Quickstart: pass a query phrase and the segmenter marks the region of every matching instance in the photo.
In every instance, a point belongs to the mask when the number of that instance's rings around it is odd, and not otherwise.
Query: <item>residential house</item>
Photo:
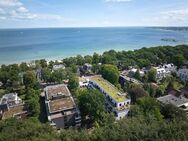
[[[144,72],[144,71],[134,68],[132,68],[129,72],[130,77],[131,76],[135,76],[134,75],[138,70],[139,72],[141,77],[143,77],[145,73]]]
[[[92,65],[88,63],[85,63],[84,65],[80,67],[80,72],[84,74],[90,74],[92,71]]]
[[[184,81],[188,81],[188,69],[179,69],[177,73],[178,77],[182,80]]]
[[[126,73],[125,71],[121,73],[120,76],[119,81],[121,85],[121,86],[125,86],[127,84],[134,83],[135,84],[142,85],[144,84],[140,81],[134,78],[128,76],[127,71]]]
[[[5,94],[0,100],[0,111],[1,119],[5,119],[13,117],[16,117],[21,118],[27,116],[29,114],[30,114],[26,106],[18,96],[18,94],[16,93],[8,93],[10,94]]]
[[[105,103],[107,111],[110,112],[114,113],[116,120],[119,120],[123,118],[128,114],[130,106],[131,101],[128,97],[127,93],[124,93],[119,90],[113,85],[111,83],[104,79],[100,76],[97,75],[90,78],[89,83],[90,87],[95,88],[99,90],[105,95],[106,103]]]
[[[50,121],[51,125],[58,129],[65,128],[74,127],[78,127],[81,125],[81,121],[80,112],[77,106],[74,101],[73,97],[72,97],[70,92],[66,85],[62,84],[58,85],[48,86],[45,88],[45,101],[48,119]]]
[[[163,104],[171,104],[183,110],[188,114],[188,100],[185,96],[181,91],[179,91],[172,89],[173,90],[169,90],[167,93],[169,94],[158,98],[156,99]]]
[[[178,68],[173,64],[164,64],[164,65],[156,67],[154,67],[152,68],[156,69],[157,73],[156,78],[159,80],[168,76],[173,72],[176,72],[176,68]]]
[[[89,77],[81,76],[83,77],[79,77],[79,86],[82,87],[87,87],[89,84]]]
[[[55,64],[57,65],[53,65],[52,71],[58,70],[61,69],[65,69],[65,68],[64,64]]]

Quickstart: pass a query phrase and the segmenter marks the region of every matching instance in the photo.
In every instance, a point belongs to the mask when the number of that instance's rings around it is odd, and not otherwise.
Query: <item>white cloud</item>
[[[163,18],[164,19],[171,20],[175,20],[188,21],[188,8],[184,9],[174,10],[162,12],[161,14]]]
[[[4,19],[13,20],[29,20],[34,19],[32,20],[36,19],[37,21],[37,19],[44,20],[65,20],[62,16],[53,14],[45,14],[33,13],[28,10],[20,0],[0,0],[0,20],[6,20]]]
[[[24,5],[19,1],[17,0],[0,0],[0,6],[5,7],[11,7]]]
[[[180,26],[184,26],[188,24],[188,8],[183,9],[172,10],[161,12],[159,16],[157,16],[153,19],[153,23],[154,22],[159,25],[165,26],[167,25],[176,26],[176,25]]]
[[[131,0],[104,0],[107,2],[129,2],[133,0]]]
[[[22,3],[18,0],[0,0],[0,17],[1,17],[0,19],[12,19],[21,20],[21,19],[23,20],[32,19],[36,17],[36,14],[33,14],[29,12],[29,10],[24,7],[23,3]]]

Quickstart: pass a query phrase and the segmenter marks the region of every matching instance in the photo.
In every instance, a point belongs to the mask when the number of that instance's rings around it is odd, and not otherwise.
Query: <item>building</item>
[[[13,117],[17,117],[20,118],[25,117],[29,114],[30,114],[26,106],[18,96],[17,93],[8,93],[10,94],[5,94],[0,100],[0,111],[1,119],[5,119]]]
[[[89,77],[81,76],[83,77],[79,77],[79,86],[82,87],[88,87],[89,83]]]
[[[74,127],[78,127],[81,125],[81,121],[80,112],[74,101],[74,100],[69,91],[66,85],[62,84],[58,85],[48,86],[45,88],[45,101],[48,119],[51,123],[51,125],[58,129],[65,128]]]
[[[163,65],[163,67],[165,70],[167,74],[171,74],[172,72],[176,72],[177,68],[174,64],[170,63],[172,64],[167,64]]]
[[[170,64],[165,64],[161,66],[155,67],[152,68],[156,69],[157,73],[156,78],[159,79],[159,80],[168,76],[173,72],[176,72],[177,67],[173,64],[172,63]]]
[[[62,64],[55,64],[57,65],[53,65],[52,71],[58,70],[61,69],[65,69],[65,66]]]
[[[99,89],[105,96],[106,100],[106,102],[105,104],[108,112],[113,112],[117,120],[119,120],[127,115],[129,111],[131,100],[128,98],[126,93],[123,93],[120,91],[113,85],[104,79],[100,76],[94,76],[90,78],[89,83],[90,87]]]
[[[158,98],[156,99],[163,104],[171,104],[183,110],[188,114],[188,100],[181,91],[173,90],[169,90],[168,93],[169,94]]]
[[[157,75],[156,73],[156,78],[159,79],[165,78],[167,76],[167,72],[166,72],[165,68],[161,67],[154,67],[155,70],[156,68]]]
[[[129,71],[129,75],[131,76],[135,76],[134,75],[137,71],[139,69],[133,68]],[[143,72],[145,71],[139,70],[140,76],[143,77],[145,73]]]
[[[132,83],[140,85],[142,85],[144,84],[140,81],[132,77],[129,77],[129,71],[124,71],[120,74],[119,83],[122,85],[120,86],[124,86],[128,84]]]
[[[180,79],[184,81],[188,81],[188,69],[179,69],[177,74]]]
[[[84,74],[90,74],[92,71],[92,65],[88,63],[85,63],[84,65],[80,67],[80,72]]]

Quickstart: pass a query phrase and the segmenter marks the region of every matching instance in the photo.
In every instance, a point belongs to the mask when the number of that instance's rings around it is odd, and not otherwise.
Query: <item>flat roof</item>
[[[124,95],[120,95],[120,94],[124,94],[109,82],[104,79],[100,76],[94,76],[90,78],[91,81],[95,81],[100,87],[104,89],[104,91],[106,91],[114,100],[118,102],[122,102],[126,100],[128,98]]]
[[[51,113],[61,111],[65,111],[63,110],[74,108],[75,106],[75,104],[72,97],[65,97],[67,98],[63,98],[55,100],[49,101],[49,112]]]
[[[46,87],[46,90],[47,98],[50,99],[54,96],[60,94],[62,94],[66,96],[70,96],[70,93],[66,85],[62,84],[59,85],[49,86]]]
[[[3,119],[11,118],[12,117],[16,114],[25,112],[26,111],[27,111],[25,106],[23,105],[18,105],[20,106],[10,107],[8,111],[4,112]]]
[[[183,105],[187,103],[188,103],[188,99],[183,96],[176,97],[176,96],[170,94],[162,97],[160,97],[156,99],[165,104],[172,104],[178,107]]]

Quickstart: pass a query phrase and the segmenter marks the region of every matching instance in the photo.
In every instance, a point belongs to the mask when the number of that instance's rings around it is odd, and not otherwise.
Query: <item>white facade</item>
[[[52,70],[54,71],[57,70],[61,69],[65,69],[65,66],[62,64],[57,64],[59,65],[54,65]]]
[[[125,98],[125,100],[121,102],[119,102],[114,99],[101,87],[94,81],[91,81],[90,79],[89,83],[91,87],[93,87],[97,88],[105,95],[106,99],[106,108],[109,112],[113,112],[115,114],[116,120],[119,120],[125,117],[125,115],[126,117],[129,111],[131,100],[127,98]],[[111,84],[109,84],[113,86],[111,87],[115,87]]]
[[[156,78],[159,79],[161,79],[165,77],[166,77],[167,74],[165,69],[163,68],[159,68],[157,67],[155,68],[157,72]]]
[[[0,100],[0,105],[7,104],[9,107],[14,106],[20,104],[22,104],[22,100],[19,98],[17,93],[8,93],[10,94],[5,94]]]
[[[133,67],[130,71],[130,73],[135,74],[136,73],[138,69],[134,68]],[[140,76],[144,76],[145,73],[143,72],[145,71],[139,70]]]
[[[155,67],[153,68],[156,69],[157,73],[156,77],[157,79],[161,79],[166,77],[171,74],[171,73],[176,71],[176,66],[173,65],[175,64],[164,64],[166,65]]]
[[[79,80],[79,86],[82,87],[87,87],[89,84],[89,78],[82,76],[84,77],[80,77]]]
[[[177,74],[180,79],[184,81],[188,81],[188,69],[180,69]]]

